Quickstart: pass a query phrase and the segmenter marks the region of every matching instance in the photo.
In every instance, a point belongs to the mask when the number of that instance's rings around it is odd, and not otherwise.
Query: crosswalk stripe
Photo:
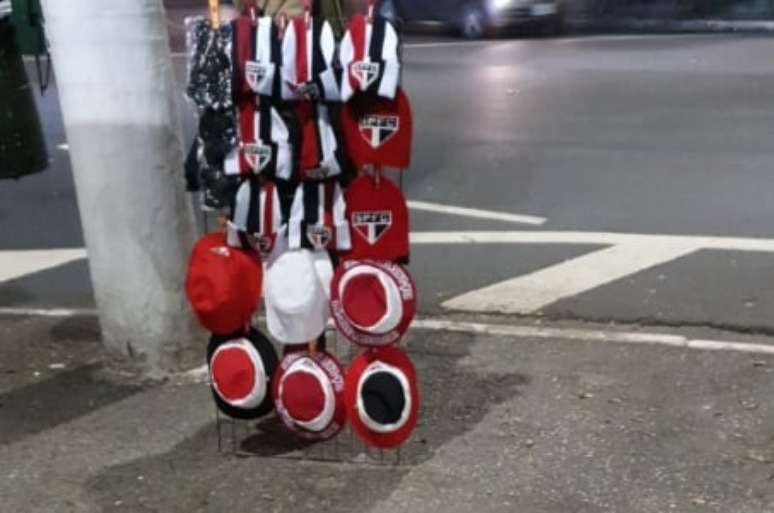
[[[74,249],[17,250],[0,250],[0,283],[18,278],[30,274],[85,258],[87,254],[84,248]]]

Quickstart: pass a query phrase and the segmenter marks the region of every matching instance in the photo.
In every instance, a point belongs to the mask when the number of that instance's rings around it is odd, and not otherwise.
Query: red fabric
[[[284,378],[282,385],[283,389],[281,399],[283,404],[292,418],[298,421],[307,422],[319,416],[323,410],[325,405],[325,397],[319,381],[315,377],[308,373],[304,372],[294,372]]]
[[[353,64],[364,60],[366,51],[365,47],[367,20],[366,16],[359,14],[352,17],[349,24],[349,30],[353,51],[353,57],[350,63],[349,78],[351,86],[354,91],[359,90],[360,85],[351,68]]]
[[[309,101],[299,101],[296,106],[296,113],[300,130],[301,149],[300,152],[300,168],[302,172],[319,168],[320,164],[320,148],[318,140],[318,128],[313,103]]]
[[[369,259],[405,262],[409,256],[409,216],[404,197],[399,188],[389,179],[382,177],[377,185],[375,178],[366,175],[356,178],[344,194],[347,207],[346,214],[352,233],[352,250],[341,255],[345,259]],[[382,222],[388,219],[390,223],[386,228]]]
[[[245,251],[227,247],[225,234],[219,232],[206,235],[198,241],[192,250],[186,280],[186,292],[191,305],[198,319],[204,327],[215,334],[226,335],[241,330],[249,321],[258,304],[262,288],[262,266],[258,258]]]
[[[345,391],[344,398],[350,423],[354,431],[366,445],[383,448],[395,448],[406,442],[417,424],[420,399],[415,367],[407,355],[397,347],[391,346],[366,350],[354,359],[347,370],[345,378]],[[408,420],[400,429],[390,433],[376,433],[372,431],[361,421],[357,411],[357,390],[360,379],[364,372],[374,361],[379,361],[400,369],[406,377],[409,383],[411,398],[411,408]]]
[[[348,317],[356,324],[366,327],[375,325],[386,313],[386,298],[384,289],[378,278],[373,275],[364,274],[353,278],[348,281],[341,298],[344,309]]]
[[[236,89],[238,96],[246,95],[249,96],[254,94],[251,90],[246,78],[245,73],[246,62],[253,59],[254,27],[251,16],[245,15],[241,15],[233,20],[234,40],[235,49],[234,52],[236,62],[234,63],[237,80]]]
[[[228,401],[236,401],[245,398],[254,389],[256,370],[249,356],[244,350],[237,348],[231,348],[219,351],[211,364],[211,371],[213,379],[221,396]]]
[[[240,141],[244,143],[255,143],[257,138],[255,131],[255,121],[256,111],[254,101],[251,97],[240,102],[239,107],[239,119]],[[252,168],[245,156],[245,151],[239,150],[239,166],[240,174],[252,174]]]
[[[302,84],[309,81],[307,50],[307,32],[305,19],[303,16],[297,17],[292,20],[294,27],[296,38],[296,80],[297,84]]]
[[[345,104],[342,109],[342,121],[344,134],[354,163],[359,167],[370,164],[403,169],[410,167],[413,130],[413,123],[410,102],[403,90],[399,88],[394,100],[381,98],[366,101],[352,101]],[[381,128],[370,126],[374,122],[381,124]]]

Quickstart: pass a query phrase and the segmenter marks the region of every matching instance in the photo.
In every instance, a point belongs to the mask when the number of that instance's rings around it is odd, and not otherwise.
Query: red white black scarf
[[[259,253],[265,258],[273,250],[277,236],[284,225],[279,196],[276,185],[272,182],[266,181],[261,184],[257,178],[251,177],[244,181],[238,190],[235,198],[232,217],[228,224],[227,235],[227,241],[230,246],[253,250]]]
[[[400,80],[399,39],[397,32],[391,23],[385,18],[377,17],[370,21],[363,15],[354,15],[349,23],[348,29],[342,41],[340,49],[340,60],[343,67],[341,90],[342,101],[347,102],[354,95],[359,93],[393,99]]]
[[[337,181],[333,180],[329,180],[321,182],[302,182],[296,190],[288,225],[288,241],[290,249],[306,248],[316,250],[347,250],[351,249],[350,228],[345,216],[346,206],[342,191]]]
[[[285,32],[282,46],[283,54],[282,60],[283,98],[287,100],[309,100],[340,101],[340,95],[337,80],[332,66],[335,50],[335,37],[329,22],[311,18],[308,23],[302,15],[292,19]]]

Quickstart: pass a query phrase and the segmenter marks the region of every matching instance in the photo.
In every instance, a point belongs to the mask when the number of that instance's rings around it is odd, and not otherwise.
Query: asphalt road
[[[404,86],[412,98],[415,120],[414,164],[405,174],[404,187],[409,200],[544,218],[543,224],[525,224],[487,218],[413,210],[412,231],[421,235],[413,247],[411,268],[419,284],[422,314],[443,314],[446,300],[458,310],[605,321],[708,325],[737,330],[772,331],[774,300],[769,284],[774,272],[774,255],[767,239],[774,239],[774,175],[771,170],[774,123],[774,62],[770,59],[771,38],[763,36],[694,35],[690,36],[626,36],[499,40],[471,43],[425,36],[409,40],[405,52]],[[53,163],[49,172],[19,182],[0,182],[0,250],[70,248],[83,246],[67,152],[56,147],[65,141],[54,90],[39,101]],[[86,263],[81,261],[0,283],[0,307],[92,307]],[[621,255],[596,254],[620,243],[608,241],[610,234],[671,235],[669,240],[646,238],[621,245]],[[504,290],[491,290],[454,302],[462,294],[521,277]],[[498,232],[484,243],[459,232]],[[192,127],[192,115],[181,100],[188,140]],[[703,236],[702,242],[685,250],[686,236]],[[578,233],[595,235],[578,239]]]

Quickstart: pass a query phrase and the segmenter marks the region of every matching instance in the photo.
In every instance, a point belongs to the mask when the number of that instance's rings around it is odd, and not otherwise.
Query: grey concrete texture
[[[237,453],[218,453],[212,401],[206,386],[177,380],[141,385],[109,365],[99,351],[93,320],[3,318],[0,327],[3,340],[12,336],[20,343],[0,345],[0,398],[2,417],[0,424],[0,503],[4,512],[220,512],[224,511],[493,512],[717,512],[760,513],[774,509],[772,431],[774,412],[765,399],[773,392],[774,358],[731,353],[708,353],[647,346],[629,346],[413,331],[407,348],[419,371],[423,402],[421,422],[399,465],[381,465],[373,459],[358,463],[299,461],[290,457],[298,446],[271,418],[248,426]],[[49,369],[51,363],[59,363],[67,352],[66,369]],[[32,414],[32,402],[49,412],[46,416]],[[75,385],[92,379],[94,387]],[[41,392],[59,388],[58,395]]]

